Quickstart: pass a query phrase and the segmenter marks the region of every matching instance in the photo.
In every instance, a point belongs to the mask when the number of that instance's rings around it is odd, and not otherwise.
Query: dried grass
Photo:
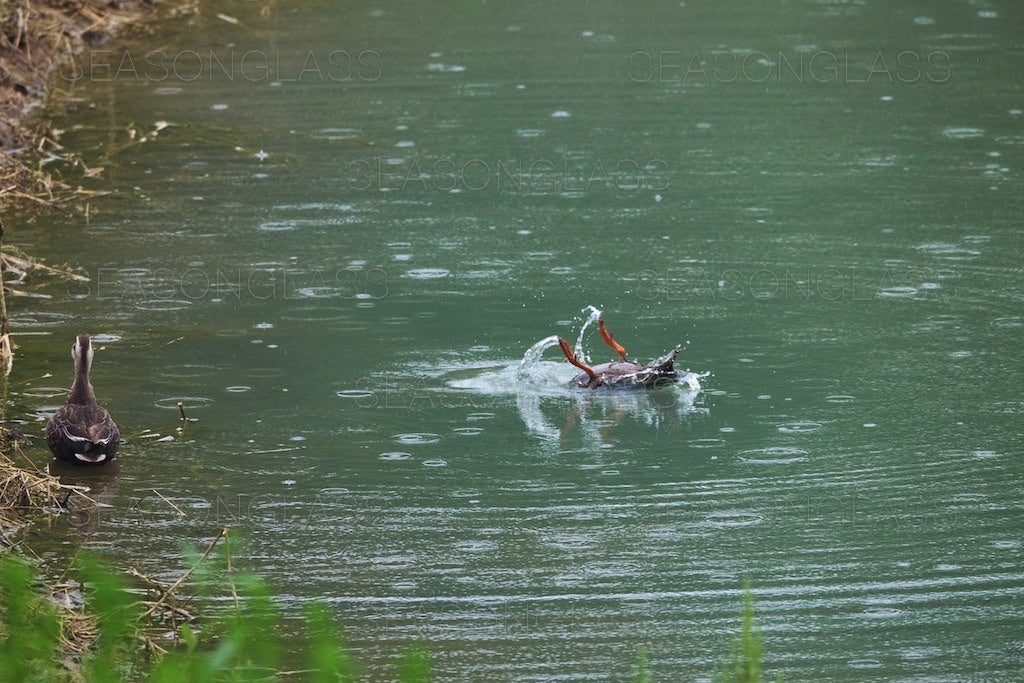
[[[60,483],[58,478],[38,468],[22,451],[21,443],[27,439],[17,430],[10,430],[0,427],[0,547],[10,547],[14,545],[13,535],[26,524],[28,518],[33,515],[59,513],[67,509],[69,500],[75,495],[94,505],[80,487]]]
[[[44,121],[34,121],[28,114],[43,103],[58,70],[76,57],[84,48],[101,44],[125,25],[136,22],[151,9],[151,4],[143,0],[0,0],[0,214],[27,206],[36,206],[68,213],[80,208],[86,192],[63,181],[45,167],[57,161],[66,169],[88,176],[92,172],[77,155],[68,152],[59,145],[59,132]]]
[[[22,452],[20,443],[25,437],[18,432],[0,427],[0,554],[18,545],[19,552],[32,552],[23,546],[17,544],[14,538],[33,516],[65,514],[75,506],[75,497],[88,506],[96,506],[81,487],[61,484],[58,478],[37,468]],[[226,527],[211,541],[196,563],[171,584],[162,583],[130,567],[127,573],[142,587],[152,592],[152,598],[138,599],[134,630],[139,646],[148,656],[158,658],[166,653],[168,633],[176,633],[182,624],[193,623],[196,617],[186,609],[192,599],[182,598],[178,593],[197,569],[208,560],[212,552],[228,534]],[[80,675],[80,656],[94,647],[99,630],[95,615],[86,610],[82,584],[77,581],[64,581],[66,574],[40,592],[56,607],[60,630],[59,636],[61,668],[73,679]],[[76,563],[74,556],[68,563],[69,568]],[[0,639],[6,636],[0,627]]]

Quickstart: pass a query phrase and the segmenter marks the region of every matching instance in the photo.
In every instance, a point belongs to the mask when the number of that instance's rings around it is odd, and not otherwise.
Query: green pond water
[[[92,200],[90,221],[51,215],[8,227],[8,239],[36,255],[80,268],[88,283],[31,279],[52,300],[10,300],[18,348],[6,418],[37,436],[71,381],[70,344],[81,330],[98,337],[93,385],[130,439],[115,466],[59,470],[65,481],[89,486],[101,504],[34,536],[56,567],[84,541],[114,562],[172,580],[186,567],[182,546],[202,547],[225,525],[248,540],[238,564],[266,576],[290,620],[314,598],[330,603],[369,679],[387,679],[405,646],[426,639],[441,680],[624,680],[643,644],[658,680],[697,680],[714,674],[739,623],[743,577],[751,577],[769,672],[793,680],[993,680],[1013,678],[1024,664],[1022,397],[1024,97],[1020,56],[1024,9],[1005,2],[968,2],[616,3],[416,3],[387,0],[367,6],[321,2],[275,4],[264,18],[254,3],[222,3],[195,22],[169,23],[151,36],[95,50],[64,76],[72,101],[62,141],[103,172],[85,186],[112,194]],[[689,384],[648,393],[578,393],[564,387],[575,371],[554,347],[521,368],[525,351],[553,334],[577,341],[594,364],[614,358],[587,320],[595,305],[631,355],[648,361],[679,344]],[[178,400],[195,421],[176,434]],[[41,437],[30,451],[39,464],[49,460]]]

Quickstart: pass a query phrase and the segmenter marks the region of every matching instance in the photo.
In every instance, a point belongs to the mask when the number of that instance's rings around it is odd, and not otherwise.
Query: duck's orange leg
[[[559,344],[565,356],[569,362],[586,373],[591,380],[595,379],[596,375],[592,369],[578,360],[576,356],[573,352],[568,343],[564,338],[559,337]]]
[[[613,337],[607,330],[604,323],[603,318],[600,318],[598,324],[600,333],[604,341],[617,352],[622,360],[626,360],[626,351],[624,347],[616,341]]]

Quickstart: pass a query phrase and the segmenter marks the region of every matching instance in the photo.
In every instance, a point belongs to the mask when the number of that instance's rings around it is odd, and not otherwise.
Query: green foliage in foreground
[[[633,683],[653,683],[653,679],[649,671],[646,647],[640,646],[637,653],[636,669],[636,673],[633,678]]]
[[[282,619],[264,583],[255,577],[230,575],[231,594],[239,596],[235,608],[197,633],[186,624],[179,629],[184,645],[153,661],[144,653],[144,607],[125,586],[120,576],[89,555],[79,562],[78,572],[87,590],[88,613],[95,619],[97,636],[87,655],[76,661],[62,649],[61,615],[48,597],[40,594],[35,575],[26,561],[10,553],[0,558],[0,682],[84,680],[89,683],[115,683],[126,680],[147,680],[162,683],[276,680],[283,657]],[[358,676],[340,638],[340,631],[322,604],[309,605],[304,614],[309,645],[305,654],[306,667],[298,673],[302,680],[318,683],[356,681]],[[420,683],[431,680],[431,656],[420,647],[410,648],[397,663],[396,678],[403,683]]]
[[[754,625],[754,606],[750,582],[747,578],[744,587],[744,599],[740,634],[733,639],[730,658],[717,677],[718,683],[758,683],[761,679],[761,663],[763,647],[760,634]]]
[[[27,565],[12,556],[7,556],[0,564],[0,681],[46,680],[57,658],[61,632],[60,623],[52,603],[44,596],[40,596],[33,586],[33,574]]]
[[[0,683],[28,681],[60,681],[83,680],[89,683],[114,683],[125,680],[148,680],[160,683],[277,680],[284,651],[280,630],[281,617],[265,584],[256,577],[236,575],[211,566],[200,579],[199,585],[214,585],[227,579],[231,596],[237,596],[235,608],[197,633],[185,624],[179,629],[183,645],[153,662],[142,647],[144,606],[126,588],[120,576],[91,555],[78,562],[79,575],[87,590],[87,608],[95,620],[97,636],[88,654],[75,660],[62,646],[62,619],[51,600],[40,593],[33,570],[24,560],[10,553],[0,558]],[[302,679],[316,683],[358,681],[359,675],[343,644],[339,629],[323,604],[311,604],[303,612],[308,638],[304,669],[298,673]],[[753,600],[748,581],[745,590],[741,632],[733,641],[731,657],[717,678],[724,683],[753,683],[760,680],[762,642],[754,626]],[[408,649],[398,663],[394,676],[403,683],[422,683],[432,679],[430,652],[418,646]],[[637,651],[634,683],[652,683],[645,647]]]

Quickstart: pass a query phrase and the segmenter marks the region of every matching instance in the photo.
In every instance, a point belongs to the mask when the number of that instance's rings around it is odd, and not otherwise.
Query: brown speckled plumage
[[[78,336],[72,348],[72,357],[75,362],[75,378],[66,404],[59,409],[48,422],[46,430],[47,444],[56,458],[75,464],[102,464],[114,459],[120,440],[118,429],[108,412],[97,404],[89,377],[93,353],[89,336],[84,334]]]

